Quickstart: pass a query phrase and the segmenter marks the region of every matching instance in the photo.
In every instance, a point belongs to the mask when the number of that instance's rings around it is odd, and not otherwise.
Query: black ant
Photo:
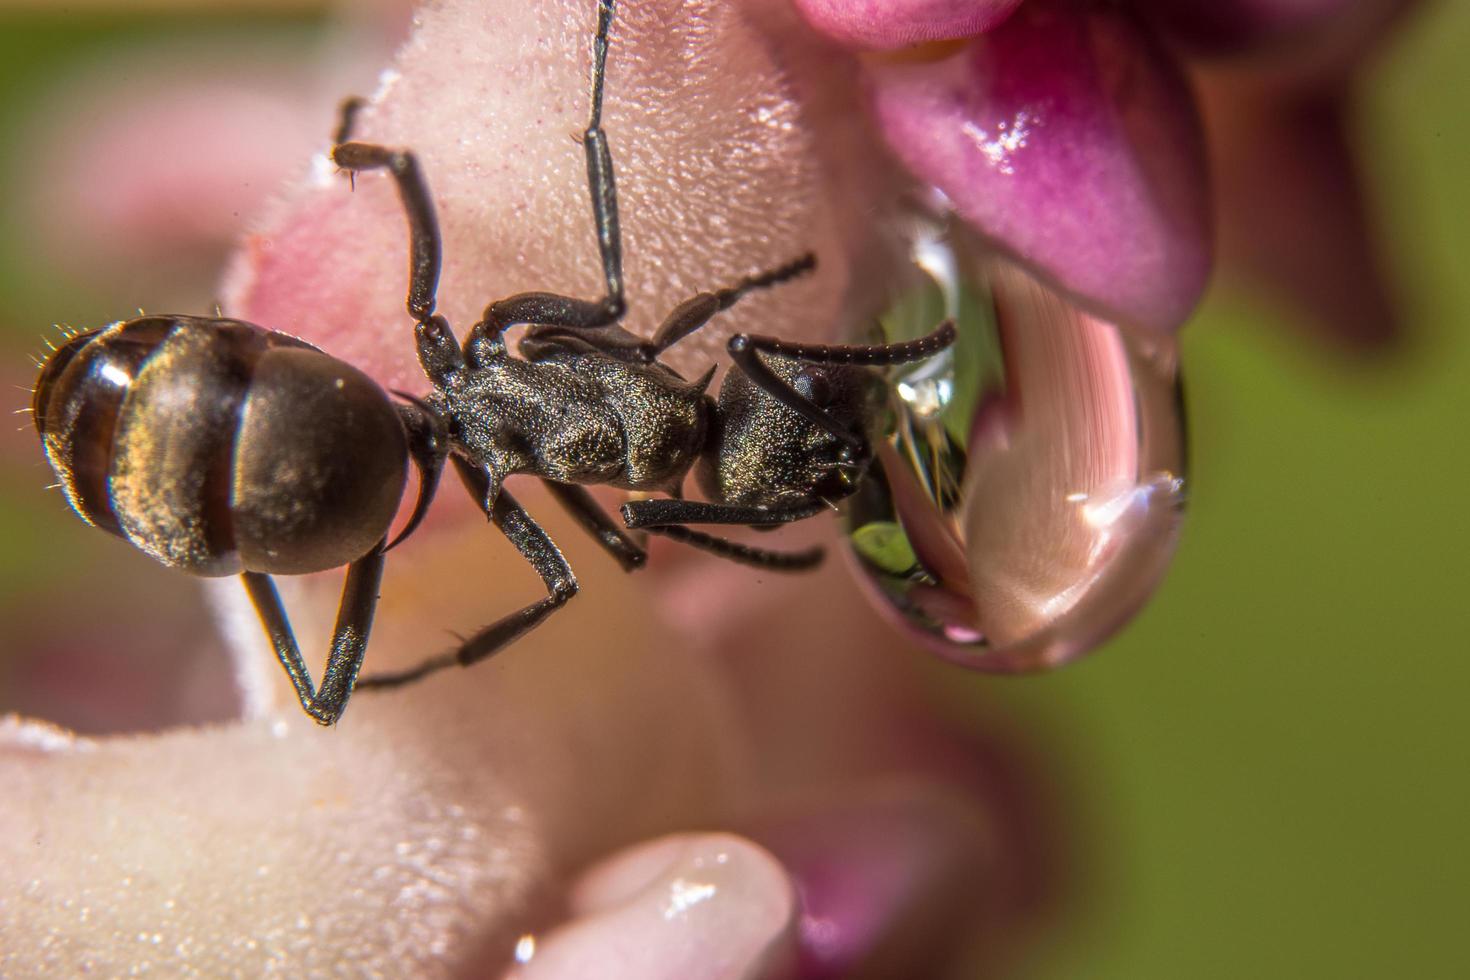
[[[690,382],[658,360],[662,353],[753,290],[775,286],[815,267],[812,255],[679,303],[648,340],[617,326],[625,310],[617,204],[610,151],[600,120],[613,0],[599,0],[591,79],[591,111],[583,142],[606,295],[591,301],[550,293],[523,293],[490,304],[461,347],[435,306],[442,248],[432,199],[413,152],[349,140],[355,102],[346,103],[332,160],[349,174],[386,169],[403,199],[411,240],[408,310],[414,320],[418,359],[433,389],[427,397],[393,400],[362,372],[295,338],[234,319],[148,315],[74,336],[46,360],[33,393],[34,422],[71,505],[85,521],[123,537],[164,564],[206,577],[239,573],[305,711],[324,725],[337,721],[354,689],[401,686],[442,668],[484,660],[538,625],[579,590],[571,569],[551,539],[501,485],[512,474],[534,474],[626,571],[640,567],[647,556],[628,529],[657,533],[732,560],[770,569],[806,570],[821,561],[821,549],[785,553],[731,542],[690,528],[691,523],[772,528],[813,516],[855,491],[872,462],[868,430],[881,410],[882,379],[861,368],[920,360],[954,342],[950,323],[912,342],[874,346],[806,345],[740,333],[727,342],[733,365],[716,400],[706,392],[715,369]],[[455,650],[400,673],[359,679],[387,550],[415,531],[432,500],[446,458],[485,513],[540,575],[549,595],[470,636]],[[270,575],[318,572],[345,564],[348,570],[322,682],[315,689]],[[599,507],[586,484],[669,494],[623,504],[621,527]],[[419,472],[419,494],[406,527],[390,545],[387,534],[405,487],[409,460]],[[683,480],[693,468],[709,503],[679,499]],[[504,332],[530,325],[511,358]]]

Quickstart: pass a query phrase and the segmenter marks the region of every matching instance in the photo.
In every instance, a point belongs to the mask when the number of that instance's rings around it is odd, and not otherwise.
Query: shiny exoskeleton
[[[409,306],[419,361],[433,390],[425,397],[394,400],[363,373],[295,338],[232,319],[150,315],[74,336],[46,361],[34,392],[35,423],[70,503],[85,521],[119,535],[168,566],[201,575],[240,574],[305,711],[325,725],[338,720],[354,688],[397,687],[445,667],[483,660],[537,625],[578,591],[571,569],[550,538],[502,487],[511,474],[535,475],[625,570],[641,566],[646,555],[631,529],[661,534],[733,560],[772,569],[801,570],[820,562],[820,548],[790,554],[731,542],[690,528],[691,523],[772,527],[813,516],[855,491],[870,465],[869,428],[881,409],[884,385],[868,368],[926,358],[954,341],[950,324],[910,343],[876,346],[801,345],[742,333],[727,343],[733,365],[716,399],[706,392],[715,369],[691,382],[658,360],[661,354],[752,290],[773,286],[813,268],[811,255],[680,303],[648,340],[625,330],[620,236],[611,157],[600,121],[612,1],[600,0],[593,50],[591,114],[583,145],[606,290],[596,301],[548,293],[523,293],[490,304],[461,345],[434,308],[442,251],[432,199],[413,153],[349,140],[353,104],[348,105],[332,159],[349,173],[383,169],[394,179],[407,214],[411,241]],[[417,505],[395,544],[419,526],[448,459],[483,510],[541,576],[549,595],[475,633],[454,650],[400,673],[359,679],[390,532],[412,462],[420,473]],[[322,682],[314,687],[270,575],[320,572],[346,564],[348,575]],[[606,514],[584,487],[598,484],[670,495],[623,504],[621,525]],[[681,487],[692,469],[708,501],[680,500]],[[515,358],[507,350],[505,331],[528,324]]]

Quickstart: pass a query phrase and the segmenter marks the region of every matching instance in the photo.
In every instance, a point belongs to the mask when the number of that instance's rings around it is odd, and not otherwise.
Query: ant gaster
[[[657,533],[733,560],[771,569],[801,570],[820,562],[820,548],[790,554],[731,542],[688,527],[695,524],[769,528],[814,516],[854,491],[870,466],[869,428],[881,410],[881,379],[863,368],[921,360],[953,343],[951,324],[912,342],[877,346],[806,345],[739,333],[727,342],[733,365],[714,400],[706,391],[715,369],[690,382],[658,360],[662,353],[753,290],[775,286],[813,268],[812,255],[679,303],[648,340],[619,327],[625,308],[617,205],[611,157],[600,117],[613,0],[600,0],[593,47],[590,119],[582,139],[606,294],[594,301],[535,291],[492,302],[461,346],[435,307],[442,249],[432,199],[413,152],[348,140],[356,102],[346,104],[332,159],[350,174],[384,169],[396,183],[411,234],[409,308],[419,361],[433,391],[395,402],[365,374],[295,338],[237,320],[186,316],[145,316],[74,336],[41,369],[33,400],[35,423],[69,501],[84,521],[123,537],[162,563],[205,577],[239,573],[305,711],[324,725],[337,721],[354,689],[400,686],[445,667],[484,660],[538,625],[578,591],[573,572],[551,539],[502,486],[510,474],[534,474],[623,569],[639,568],[646,554],[629,529]],[[477,503],[542,578],[549,595],[475,633],[454,650],[401,673],[359,678],[393,521],[412,461],[420,475],[417,502],[395,545],[415,530],[429,506],[448,459]],[[314,688],[271,576],[325,571],[346,564],[348,570],[322,682]],[[622,505],[622,527],[599,507],[586,484],[669,494]],[[682,483],[692,468],[708,502],[679,500]],[[506,350],[505,331],[528,324],[515,358]]]

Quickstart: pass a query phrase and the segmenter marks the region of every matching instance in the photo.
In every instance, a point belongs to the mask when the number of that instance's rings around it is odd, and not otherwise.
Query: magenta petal
[[[854,976],[933,976],[952,951],[956,938],[978,929],[997,896],[995,838],[982,809],[967,796],[928,782],[875,785],[836,806],[820,807],[763,824],[754,836],[784,863],[803,903],[799,922],[800,976],[806,980]]]
[[[1110,319],[1164,331],[1179,327],[1196,305],[1210,272],[1212,235],[1202,137],[1193,101],[1175,66],[1126,15],[1065,0],[1034,0],[996,30],[975,39],[964,51],[938,62],[878,64],[872,68],[875,109],[888,143],[916,175],[942,189],[970,224],[1084,305]]]
[[[1019,4],[1021,0],[796,0],[796,6],[814,27],[838,41],[857,47],[886,50],[932,41],[966,38],[993,28],[1005,19]]]
[[[1375,30],[1409,5],[1413,0],[1134,0],[1134,4],[1151,22],[1191,48],[1204,53],[1227,54],[1319,39],[1325,36],[1359,35]]]
[[[1228,80],[1202,76],[1200,87],[1216,166],[1222,266],[1249,288],[1281,298],[1305,315],[1305,325],[1337,344],[1364,351],[1380,351],[1403,339],[1391,268],[1378,251],[1374,210],[1354,160],[1345,99],[1340,93],[1292,92],[1233,85]]]

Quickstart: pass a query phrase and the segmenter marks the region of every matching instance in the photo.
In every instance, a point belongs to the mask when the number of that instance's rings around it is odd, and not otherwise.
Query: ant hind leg
[[[491,484],[484,470],[454,455],[453,461],[468,490],[477,500],[488,516],[537,572],[548,590],[546,597],[521,609],[478,631],[450,652],[428,658],[417,665],[401,672],[371,675],[356,682],[358,690],[378,690],[405,686],[446,668],[471,665],[488,658],[535,628],[577,593],[578,585],[569,565],[545,531],[502,488],[489,503]]]
[[[354,174],[377,169],[387,170],[395,182],[406,213],[410,234],[410,283],[406,305],[409,313],[419,323],[425,323],[434,312],[442,261],[442,239],[432,198],[416,157],[411,151],[360,142],[343,142],[333,147],[332,159],[339,167]],[[350,128],[352,115],[344,105],[343,130]]]
[[[384,561],[384,542],[380,541],[372,551],[349,566],[322,682],[315,690],[272,577],[266,574],[245,571],[241,577],[274,650],[292,683],[303,709],[320,724],[331,725],[339,719],[351,695],[365,652],[376,606]]]

